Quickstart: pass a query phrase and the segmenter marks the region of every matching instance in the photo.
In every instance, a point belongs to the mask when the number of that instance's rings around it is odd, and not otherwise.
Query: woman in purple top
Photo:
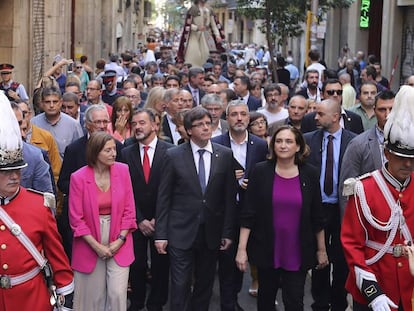
[[[310,151],[300,131],[293,127],[287,126],[282,126],[273,134],[271,142],[271,155],[269,160],[257,164],[250,177],[245,200],[246,204],[242,207],[240,237],[236,261],[239,270],[246,271],[248,260],[258,267],[259,287],[257,305],[259,311],[273,311],[277,291],[281,287],[283,301],[286,311],[303,310],[304,287],[307,270],[314,267],[323,268],[329,263],[325,247],[324,236],[324,228],[327,216],[322,208],[318,170],[304,161]]]

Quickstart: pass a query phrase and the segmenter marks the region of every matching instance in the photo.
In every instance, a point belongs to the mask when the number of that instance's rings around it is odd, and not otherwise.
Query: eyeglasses
[[[192,123],[192,127],[200,128],[205,127],[211,127],[212,123],[210,122],[202,122],[193,124]]]
[[[94,120],[96,121],[91,121],[91,123],[97,126],[101,125],[101,124],[106,126],[107,125],[111,122],[108,120]]]
[[[326,90],[326,91],[329,96],[333,96],[335,93],[340,96],[341,94],[342,96],[343,91],[341,90]]]
[[[11,72],[1,72],[1,75],[6,75],[11,74]]]
[[[257,126],[262,125],[260,126],[265,125],[268,123],[264,120],[259,120],[261,121],[255,121],[251,123],[250,122],[250,126]]]
[[[82,69],[84,67],[80,66],[76,66],[77,69]]]

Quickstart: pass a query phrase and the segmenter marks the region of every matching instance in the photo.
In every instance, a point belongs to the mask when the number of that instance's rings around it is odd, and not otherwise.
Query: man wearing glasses
[[[174,148],[167,149],[163,169],[164,175],[160,182],[156,207],[155,246],[159,254],[169,254],[171,266],[171,280],[170,311],[194,310],[208,311],[215,276],[217,256],[220,250],[225,250],[229,248],[233,238],[233,233],[236,192],[236,181],[234,177],[233,158],[231,150],[210,141],[212,130],[212,118],[207,110],[199,106],[186,113],[184,117],[184,126],[191,140]]]
[[[97,80],[91,80],[88,84],[86,89],[86,93],[87,101],[82,104],[89,106],[92,105],[100,104],[105,106],[110,118],[112,115],[112,106],[111,106],[103,101],[101,96],[102,94],[102,84]]]
[[[352,111],[346,110],[341,107],[341,113],[340,126],[356,134],[361,134],[364,130],[362,122],[361,117]],[[341,82],[337,79],[328,79],[323,83],[322,90],[322,95],[324,99],[332,99],[342,104],[342,86]],[[310,132],[316,130],[316,123],[315,119],[316,111],[308,114],[303,118],[301,127],[302,133]]]
[[[29,99],[24,86],[20,83],[16,82],[12,80],[12,73],[14,66],[10,64],[0,64],[0,75],[1,81],[0,86],[0,90],[3,90],[10,101],[14,101],[19,100],[28,101]]]

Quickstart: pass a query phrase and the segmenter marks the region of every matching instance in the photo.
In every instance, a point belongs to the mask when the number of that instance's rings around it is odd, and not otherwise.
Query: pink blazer
[[[70,180],[69,203],[69,219],[74,238],[72,249],[72,269],[85,273],[91,273],[94,269],[99,256],[96,253],[81,236],[91,234],[97,241],[101,241],[99,214],[93,168],[85,166],[72,174]],[[128,166],[125,164],[116,162],[110,169],[111,189],[112,200],[111,215],[110,234],[109,238],[110,242],[116,240],[122,229],[130,229],[126,241],[116,254],[114,258],[118,265],[123,266],[129,266],[134,260],[134,254],[132,236],[131,232],[137,228],[135,207],[131,181]]]

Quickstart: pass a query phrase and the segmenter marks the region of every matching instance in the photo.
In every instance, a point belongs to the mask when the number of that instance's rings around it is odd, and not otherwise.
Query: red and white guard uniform
[[[39,252],[43,252],[54,272],[54,281],[57,288],[57,294],[66,295],[72,293],[74,288],[73,275],[68,259],[63,249],[60,236],[57,230],[56,222],[49,208],[44,205],[43,196],[25,189],[21,187],[18,195],[1,206],[20,227],[36,247]],[[27,310],[38,311],[52,310],[53,308],[50,303],[50,296],[42,272],[39,272],[34,278],[11,288],[0,288],[0,310],[15,311]],[[0,275],[17,276],[27,273],[38,266],[37,262],[21,243],[9,230],[0,219]]]
[[[384,245],[391,231],[382,231],[375,228],[368,222],[362,211],[361,202],[359,195],[354,195],[349,198],[342,223],[341,238],[345,255],[349,268],[349,273],[345,288],[351,293],[354,300],[361,304],[369,304],[357,285],[355,270],[355,266],[370,273],[374,274],[380,287],[384,293],[388,297],[397,305],[401,304],[405,310],[412,310],[411,301],[414,285],[414,278],[410,273],[407,258],[403,257],[395,257],[389,253],[385,253],[377,262],[367,265],[366,260],[373,257],[379,251],[365,245],[368,240]],[[391,210],[373,175],[362,179],[366,200],[373,219],[382,226],[390,220]],[[405,221],[410,232],[414,232],[414,174],[412,174],[411,179],[405,189],[400,190],[395,180],[392,186],[389,180],[385,182],[395,201],[399,201],[404,216],[401,220],[401,224]],[[400,244],[404,244],[404,237],[399,227],[390,247]]]

